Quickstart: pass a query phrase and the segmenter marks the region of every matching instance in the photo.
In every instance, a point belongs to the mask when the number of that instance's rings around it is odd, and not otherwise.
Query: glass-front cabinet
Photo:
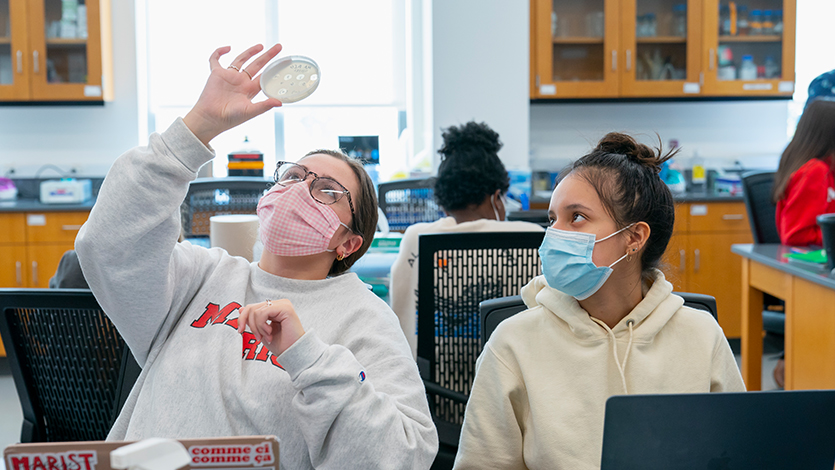
[[[109,89],[105,89],[105,82],[109,82],[104,72],[110,73],[109,3],[105,0],[0,0],[0,100],[9,101],[102,101],[111,98]],[[103,15],[108,21],[100,21]],[[103,54],[103,45],[107,50]]]
[[[535,99],[562,98],[615,98],[719,96],[792,96],[794,82],[795,30],[795,0],[743,0],[732,2],[725,0],[530,0],[531,16],[531,97]]]
[[[621,96],[642,97],[688,95],[697,95],[701,93],[700,76],[700,26],[701,0],[621,0],[622,46],[625,64],[621,78]]]
[[[790,95],[794,92],[795,46],[795,26],[796,0],[743,0],[732,2],[725,0],[705,0],[705,18],[703,26],[705,45],[703,59],[707,64],[705,75],[705,92],[710,95],[727,96]]]
[[[532,46],[532,59],[535,64],[533,72],[533,86],[535,95],[542,98],[614,97],[618,95],[618,32],[617,3],[613,0],[532,0],[531,5],[531,17],[535,19],[532,37],[536,44]]]

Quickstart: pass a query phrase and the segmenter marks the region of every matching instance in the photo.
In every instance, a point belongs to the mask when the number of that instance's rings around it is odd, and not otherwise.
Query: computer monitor
[[[352,157],[362,160],[363,164],[379,164],[379,136],[338,136],[339,148]]]
[[[646,470],[707,469],[711,470],[832,469],[835,464],[835,390],[815,390],[811,391],[788,391],[612,396],[606,402],[601,470]]]

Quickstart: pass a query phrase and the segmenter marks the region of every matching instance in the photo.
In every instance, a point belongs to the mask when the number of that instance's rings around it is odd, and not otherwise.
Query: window
[[[797,122],[801,115],[808,96],[808,86],[813,79],[822,73],[835,69],[835,55],[832,50],[831,18],[835,18],[835,3],[831,0],[806,0],[797,2],[796,52],[795,81],[796,86],[792,101],[789,105],[788,121],[788,137],[793,136]]]
[[[276,160],[296,160],[309,151],[318,148],[337,148],[339,135],[379,135],[382,175],[394,173],[405,159],[398,143],[405,106],[405,6],[391,0],[291,2],[272,0],[250,0],[232,3],[224,0],[145,0],[146,28],[137,43],[147,45],[147,92],[149,132],[158,132],[167,128],[176,118],[185,114],[197,99],[208,75],[208,57],[217,46],[230,45],[233,50],[220,61],[227,65],[235,55],[256,43],[268,45],[277,40],[285,47],[279,56],[304,55],[313,58],[322,70],[321,84],[310,98],[277,109],[223,134],[211,142],[218,155],[213,164],[213,175],[226,176],[226,154],[239,149],[245,137],[264,154],[265,174],[270,175]]]

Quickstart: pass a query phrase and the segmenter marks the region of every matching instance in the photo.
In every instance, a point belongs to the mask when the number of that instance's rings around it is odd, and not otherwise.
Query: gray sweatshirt
[[[179,119],[165,133],[151,135],[149,146],[132,149],[116,160],[106,178],[88,220],[75,241],[82,269],[99,303],[121,332],[143,370],[107,439],[133,440],[151,437],[193,438],[214,436],[275,434],[280,440],[280,467],[284,469],[319,468],[429,468],[439,445],[418,371],[394,312],[352,273],[315,281],[287,279],[269,273],[239,257],[232,257],[219,248],[207,249],[176,241],[180,230],[179,207],[198,168],[214,156]],[[277,358],[248,332],[237,334],[238,306],[282,297],[291,300],[307,333]]]

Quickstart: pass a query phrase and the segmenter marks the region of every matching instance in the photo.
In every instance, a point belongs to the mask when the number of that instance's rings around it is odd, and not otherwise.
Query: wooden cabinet
[[[750,0],[746,2],[736,2],[737,10],[726,12],[727,2],[720,4],[719,0],[705,0],[704,10],[702,59],[706,65],[704,73],[704,93],[710,96],[791,96],[794,90],[795,63],[796,0]],[[736,28],[731,32],[721,26],[725,14],[738,17],[743,16],[749,20],[749,30],[758,18],[761,25],[769,19],[770,26],[762,32],[755,34],[751,31],[740,31]],[[741,66],[745,56],[750,56],[758,72],[758,78],[746,80]],[[783,30],[775,32],[773,26],[777,17]],[[739,6],[747,6],[747,10],[739,11]]]
[[[741,202],[714,202],[706,203],[693,202],[679,204],[676,209],[676,221],[675,230],[665,255],[664,263],[666,275],[677,291],[692,292],[711,295],[716,298],[719,322],[727,337],[739,337],[741,333],[741,314],[739,296],[741,289],[741,266],[731,255],[731,244],[753,243],[745,205]]]
[[[88,217],[88,212],[35,212],[31,213],[0,213],[0,248],[0,287],[13,288],[48,288],[49,279],[54,275],[63,253],[74,248],[74,241],[79,230]],[[5,356],[5,351],[0,342],[0,356]]]
[[[112,79],[110,17],[109,0],[0,0],[0,101],[97,101],[112,100]]]
[[[794,73],[795,0],[749,0],[751,10],[782,12],[782,32],[766,34],[720,34],[720,27],[719,0],[531,0],[531,98],[610,98],[728,96],[792,96]],[[740,80],[738,72],[742,59],[749,54],[769,79]],[[729,74],[732,63],[737,71],[733,78]]]

